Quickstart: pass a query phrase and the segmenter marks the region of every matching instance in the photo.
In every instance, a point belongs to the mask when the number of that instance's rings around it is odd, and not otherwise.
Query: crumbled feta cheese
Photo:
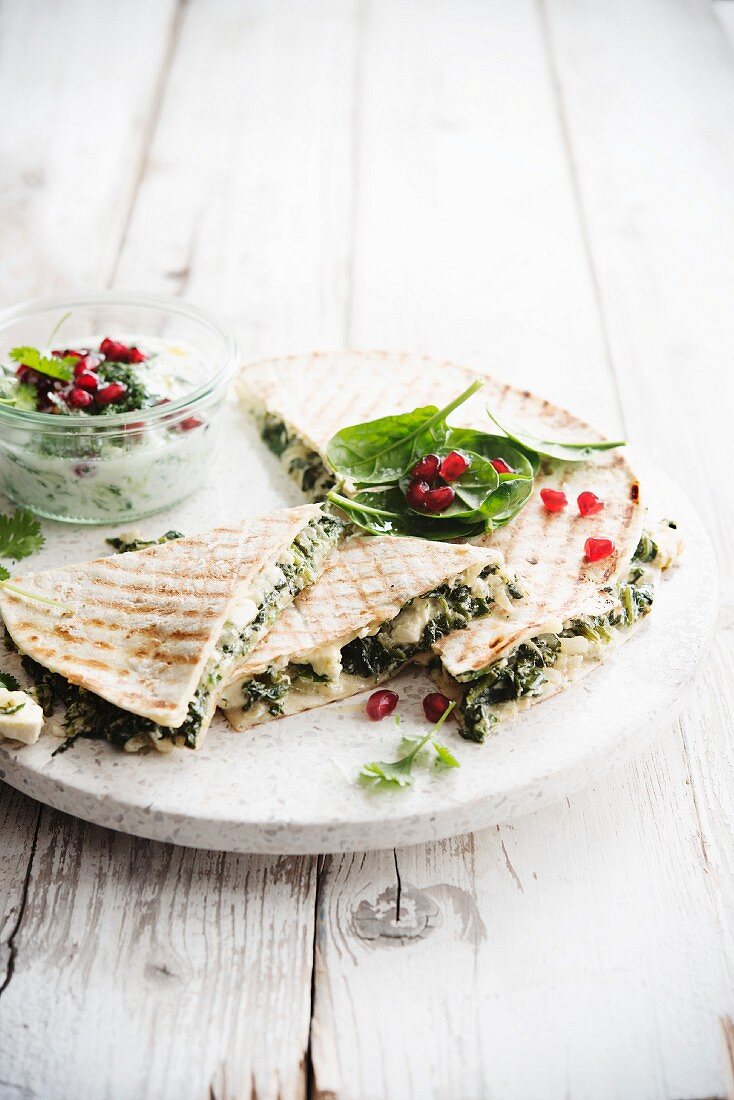
[[[26,692],[0,689],[0,736],[30,744],[34,743],[38,740],[43,725],[44,717],[42,709]]]

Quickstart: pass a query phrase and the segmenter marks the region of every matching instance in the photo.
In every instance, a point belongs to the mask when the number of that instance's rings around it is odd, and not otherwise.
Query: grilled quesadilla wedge
[[[665,521],[643,533],[624,579],[601,590],[596,604],[590,604],[586,613],[569,618],[549,617],[544,624],[519,623],[512,633],[492,631],[491,627],[473,640],[477,653],[492,653],[492,660],[483,667],[473,667],[452,636],[441,640],[434,645],[433,677],[447,695],[458,702],[461,734],[468,739],[483,742],[499,722],[534,704],[557,693],[598,665],[633,632],[652,608],[661,574],[672,565],[680,554],[681,546],[674,523]],[[486,622],[474,624],[482,628]]]
[[[445,634],[464,629],[479,616],[511,614],[515,602],[522,602],[522,592],[515,579],[506,575],[500,555],[492,549],[463,545],[440,544],[412,538],[360,537],[347,540],[329,561],[320,579],[294,601],[258,647],[232,671],[218,701],[234,728],[243,729],[271,718],[308,709],[359,692],[388,678]]]
[[[24,657],[24,665],[46,692],[54,693],[68,706],[66,724],[69,734],[98,735],[132,750],[144,745],[199,747],[215,709],[215,691],[230,666],[249,652],[296,594],[317,578],[343,527],[315,505],[306,505],[141,550],[18,578],[18,586],[60,602],[64,607],[50,607],[5,589],[0,594],[0,610],[10,637]]]
[[[568,463],[542,458],[531,498],[509,524],[471,541],[500,550],[508,568],[527,582],[527,594],[510,621],[480,620],[437,645],[443,666],[451,676],[479,674],[523,640],[558,631],[573,620],[607,615],[615,606],[615,587],[625,580],[642,533],[644,510],[638,479],[620,451],[602,451],[590,462]],[[310,495],[322,491],[331,476],[324,456],[331,437],[343,427],[427,405],[443,406],[469,387],[478,372],[447,362],[439,362],[423,356],[348,352],[279,359],[242,368],[238,383],[241,399],[256,417],[263,438]],[[485,386],[452,414],[452,425],[492,431],[486,409],[491,408],[501,423],[520,424],[529,435],[573,441],[602,440],[600,433],[571,414],[534,395],[481,374]],[[587,561],[583,547],[588,537],[605,537],[614,541],[615,553],[600,562]],[[563,489],[570,504],[563,512],[550,513],[543,505],[540,495],[542,488]],[[577,495],[590,490],[605,502],[602,512],[582,518],[575,505]]]

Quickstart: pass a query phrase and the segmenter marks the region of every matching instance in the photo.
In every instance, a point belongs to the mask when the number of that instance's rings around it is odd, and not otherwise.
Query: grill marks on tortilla
[[[0,608],[9,631],[22,653],[124,709],[174,727],[182,722],[205,665],[215,647],[233,597],[266,563],[275,561],[291,544],[297,533],[320,512],[317,506],[307,505],[142,550],[15,579],[20,586],[69,604],[75,611],[70,615],[4,591],[0,592]]]
[[[436,648],[454,668],[464,670],[482,668],[499,653],[517,643],[519,624],[525,624],[524,636],[530,637],[551,615],[562,620],[608,610],[612,599],[600,590],[624,574],[641,534],[644,510],[640,499],[639,484],[622,452],[600,452],[594,463],[553,465],[551,476],[540,474],[535,493],[511,524],[477,540],[503,553],[508,570],[515,571],[525,579],[529,594],[517,603],[512,622],[503,629],[485,619],[437,644]],[[484,372],[420,356],[347,352],[278,359],[244,368],[239,379],[242,392],[285,420],[297,433],[323,450],[334,432],[349,425],[430,404],[442,407]],[[532,434],[581,440],[603,438],[597,430],[550,402],[484,375],[485,387],[450,417],[453,424],[493,431],[484,409],[488,404],[510,423],[522,423]],[[589,537],[612,537],[618,550],[615,557],[592,565],[584,560],[584,541]],[[570,504],[564,512],[551,515],[542,507],[537,490],[545,485],[566,490]],[[576,506],[576,495],[588,488],[607,502],[604,510],[593,517],[580,518]],[[355,385],[352,380],[367,378],[370,385]]]
[[[408,601],[439,586],[451,577],[475,565],[489,565],[497,556],[470,545],[427,543],[419,539],[380,536],[349,539],[332,558],[318,581],[299,595],[252,654],[228,676],[229,683],[263,669],[281,658],[299,655],[324,645],[349,640],[371,624],[385,622],[395,617]]]

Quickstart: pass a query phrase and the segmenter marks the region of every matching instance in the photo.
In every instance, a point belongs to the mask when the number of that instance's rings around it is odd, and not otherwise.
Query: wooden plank
[[[3,247],[0,299],[6,306],[30,296],[104,283],[111,257],[116,255],[125,226],[151,119],[155,116],[163,69],[176,29],[177,0],[151,4],[138,0],[110,6],[102,18],[96,0],[75,0],[74,4],[48,0],[36,5],[10,0],[0,8],[0,161],[2,176],[0,223]]]
[[[293,986],[310,984],[312,949],[312,900],[316,864],[309,858],[271,859],[200,852],[130,838],[53,813],[40,836],[21,928],[17,936],[15,973],[4,995],[3,1088],[17,1087],[19,1094],[54,1098],[233,1097],[303,1095],[303,1075],[297,1059],[285,1060],[282,1051],[292,1046],[297,1021],[302,1047],[308,1034],[308,999],[292,1004]]]
[[[296,1098],[305,1094],[317,861],[265,859],[198,853],[128,839],[45,813],[22,918],[13,941],[15,969],[2,999],[3,1049],[14,1050],[0,1074],[8,1086],[47,1097],[174,1098],[184,1096]],[[353,8],[332,2],[303,6],[222,2],[188,4],[183,11],[149,149],[145,151],[122,247],[106,250],[111,277],[121,285],[182,293],[236,320],[248,352],[268,351],[343,340],[344,274],[349,249]],[[71,221],[83,228],[85,212],[72,207]]]
[[[0,848],[0,994],[12,978],[17,950],[16,935],[23,916],[26,897],[27,882],[41,810],[39,805],[3,784],[0,787],[0,834],[2,841]]]
[[[215,6],[193,3],[184,22],[158,129],[115,280],[121,285],[142,284],[180,293],[229,317],[237,328],[245,358],[343,344],[352,218],[352,156],[351,135],[355,33],[354,6],[330,0],[304,5],[256,0],[245,7],[236,0],[220,0]]]
[[[330,860],[321,886],[312,1048],[316,1096],[359,1097],[503,1096],[509,1100],[701,1097],[726,1094],[724,1028],[719,1019],[732,1015],[731,937],[722,925],[722,895],[707,861],[712,824],[703,818],[678,725],[633,765],[578,797],[507,827],[439,845]],[[577,33],[563,60],[585,76],[575,91],[576,116],[563,114],[553,92],[559,75],[542,47],[546,28],[530,5],[454,6],[372,4],[367,10],[361,84],[363,122],[352,326],[355,343],[385,342],[482,361],[613,426],[619,416],[614,375],[620,370],[626,397],[623,414],[632,435],[660,442],[676,395],[660,395],[660,348],[629,359],[652,288],[642,248],[627,256],[616,241],[613,287],[597,266],[597,236],[574,174],[581,111],[585,138],[603,133],[610,85],[625,88],[624,110],[614,114],[618,142],[603,151],[594,145],[599,203],[631,204],[641,236],[678,166],[687,164],[687,142],[704,145],[710,111],[719,122],[732,100],[727,86],[718,106],[700,101],[684,110],[689,59],[700,76],[709,63],[725,84],[728,70],[707,55],[717,47],[700,5],[648,5],[638,21],[631,2],[617,24],[619,6],[569,3],[552,6],[552,22]],[[680,314],[700,334],[703,319],[717,318],[732,279],[712,236],[709,267],[702,249],[691,297],[673,293],[689,254],[684,239],[677,257],[656,251],[657,307],[667,325]],[[628,134],[642,113],[654,119],[671,143],[652,183],[647,130],[633,142]],[[720,222],[728,218],[720,176],[713,175],[707,193]],[[675,25],[680,49],[661,60],[662,23]],[[715,733],[719,709],[708,717],[710,750],[729,743]],[[690,195],[705,167],[700,163],[675,192]],[[716,305],[701,310],[704,291],[714,281]],[[400,64],[416,37],[422,42],[410,65]],[[711,803],[729,784],[719,768]],[[398,887],[407,901],[398,923],[394,911]],[[661,111],[676,81],[675,111]],[[731,823],[728,811],[718,817],[722,839]],[[721,377],[715,361],[706,357],[711,382]],[[701,484],[701,466],[688,471],[691,484]],[[678,408],[702,411],[702,397]],[[676,111],[684,116],[688,129],[676,131]],[[652,58],[661,85],[648,76]],[[687,225],[682,200],[677,225]]]

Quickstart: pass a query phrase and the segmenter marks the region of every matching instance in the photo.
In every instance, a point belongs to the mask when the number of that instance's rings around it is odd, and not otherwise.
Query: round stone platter
[[[272,853],[314,853],[381,848],[441,838],[506,821],[571,794],[639,751],[677,713],[713,630],[716,612],[715,559],[699,517],[669,480],[636,461],[653,518],[676,518],[686,547],[680,563],[662,580],[653,614],[611,659],[567,691],[527,711],[482,746],[462,741],[451,726],[442,736],[462,765],[449,771],[416,765],[412,788],[369,791],[355,780],[363,762],[395,758],[400,736],[391,718],[375,724],[365,716],[365,695],[237,733],[218,715],[200,751],[127,754],[103,742],[79,740],[66,752],[52,755],[61,742],[45,733],[35,746],[0,743],[0,779],[48,805],[99,825],[153,839],[208,849]],[[298,491],[258,439],[245,413],[229,398],[219,456],[208,485],[178,507],[134,525],[151,538],[172,527],[188,534],[249,515],[303,502]],[[121,524],[106,528],[45,523],[46,547],[27,564],[33,571],[106,554],[105,537],[127,529]],[[411,736],[427,731],[420,700],[432,688],[425,673],[411,669],[396,681],[403,732]]]

